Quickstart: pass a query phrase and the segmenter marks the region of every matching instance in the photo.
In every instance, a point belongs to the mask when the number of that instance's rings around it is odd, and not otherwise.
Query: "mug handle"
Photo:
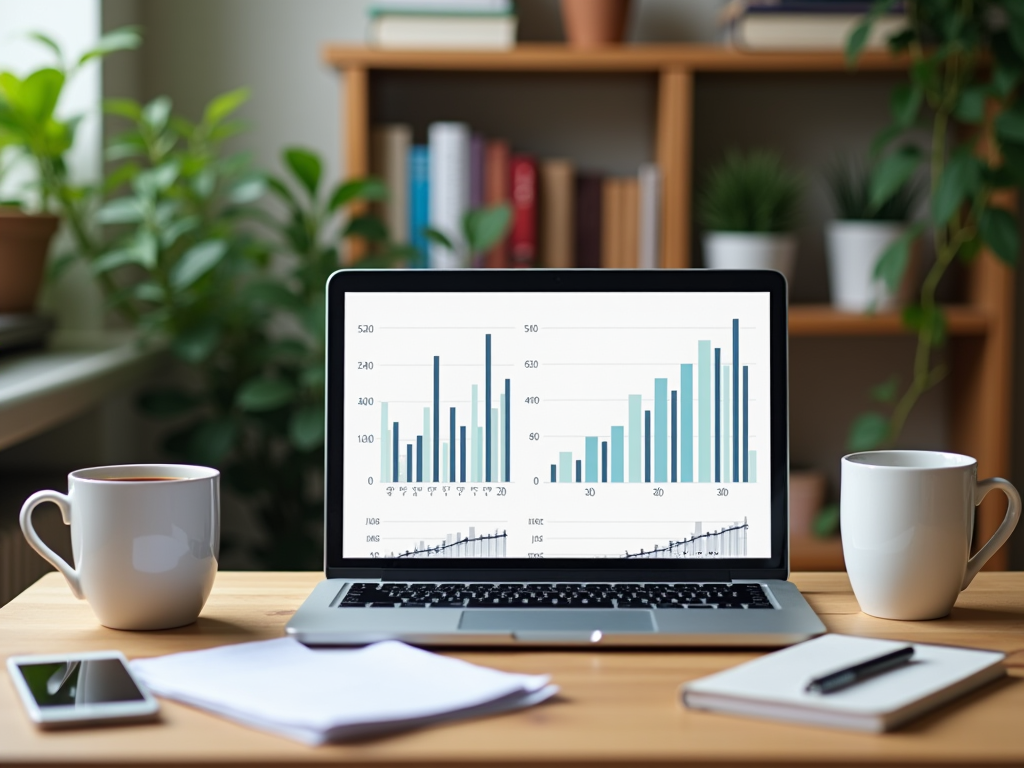
[[[71,503],[69,497],[56,491],[41,491],[35,493],[28,498],[23,505],[20,514],[20,525],[24,535],[30,546],[44,559],[62,573],[73,593],[78,599],[84,599],[78,573],[62,558],[43,542],[33,527],[31,521],[32,513],[38,505],[44,502],[54,502],[60,509],[65,525],[70,525]]]
[[[975,492],[974,506],[979,506],[989,492],[997,488],[1001,489],[1008,498],[1008,505],[1005,517],[1001,524],[989,540],[968,562],[961,590],[966,589],[971,582],[984,565],[992,556],[1007,540],[1016,526],[1021,514],[1021,498],[1016,488],[1007,480],[1000,478],[992,478],[977,482]]]

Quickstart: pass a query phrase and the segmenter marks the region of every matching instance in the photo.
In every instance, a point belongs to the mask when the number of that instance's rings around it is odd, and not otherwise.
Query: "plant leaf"
[[[65,81],[65,75],[57,69],[47,68],[34,72],[21,82],[17,100],[12,104],[25,118],[31,121],[33,131],[42,132],[52,116]]]
[[[166,126],[171,113],[172,103],[170,98],[166,96],[161,96],[154,99],[143,107],[141,118],[149,126],[153,133],[158,134],[162,132]]]
[[[137,49],[141,44],[142,40],[139,27],[127,26],[110,31],[101,37],[94,48],[82,55],[78,61],[79,66],[94,58],[101,57],[116,51]]]
[[[267,182],[265,176],[254,174],[244,178],[235,184],[228,193],[228,197],[231,202],[238,205],[248,204],[254,202],[263,196],[267,188]]]
[[[899,381],[899,377],[894,375],[884,382],[873,387],[870,391],[871,398],[878,402],[887,404],[894,402],[898,393]]]
[[[28,33],[29,38],[33,39],[49,48],[56,57],[58,64],[58,68],[62,70],[66,69],[64,61],[63,54],[59,45],[54,39],[40,32],[37,31]]]
[[[1016,266],[1020,245],[1019,234],[1015,218],[1008,212],[998,208],[986,207],[982,212],[979,218],[979,227],[981,238],[992,250],[999,259],[1012,266]]]
[[[995,130],[998,138],[1005,142],[1024,144],[1024,105],[1017,103],[1002,112],[995,119]]]
[[[507,203],[502,203],[491,207],[476,209],[469,212],[465,215],[463,222],[463,228],[469,250],[473,253],[478,253],[488,250],[506,236],[511,222],[512,212],[511,206]]]
[[[941,225],[949,221],[964,200],[973,196],[977,190],[981,180],[980,160],[972,154],[968,147],[960,147],[948,158],[931,201],[932,215],[935,222]]]
[[[283,380],[258,377],[246,382],[240,389],[236,397],[236,404],[243,410],[253,412],[265,412],[281,407],[292,401],[295,395],[295,390],[292,384]]]
[[[909,128],[915,122],[923,101],[923,89],[917,85],[906,83],[895,86],[891,97],[890,106],[895,126],[901,129]]]
[[[212,127],[219,124],[248,100],[250,95],[249,89],[242,87],[222,94],[212,99],[205,108],[203,121],[207,126]]]
[[[967,124],[980,124],[984,118],[984,113],[987,90],[984,86],[977,85],[963,88],[954,111],[954,115],[959,122]]]
[[[328,210],[333,212],[341,206],[357,200],[374,201],[382,201],[388,199],[388,190],[385,183],[377,177],[366,177],[347,181],[337,186],[331,196],[328,205]]]
[[[868,12],[854,29],[846,43],[846,59],[848,67],[854,67],[859,56],[867,42],[871,28],[876,21],[894,5],[895,0],[874,0]]]
[[[201,424],[193,431],[188,443],[188,455],[192,460],[205,465],[219,465],[230,452],[234,444],[238,431],[237,426],[234,421],[227,417],[221,417]]]
[[[144,209],[142,203],[132,195],[109,200],[96,214],[96,220],[103,224],[133,224],[141,222],[144,218]]]
[[[299,148],[288,148],[284,154],[286,163],[294,175],[301,183],[311,196],[315,196],[319,183],[322,169],[319,157],[311,151]]]
[[[865,412],[857,417],[851,426],[847,441],[847,449],[852,452],[866,451],[876,449],[885,443],[889,433],[889,420],[882,414],[875,412]]]
[[[443,233],[436,229],[430,227],[424,228],[424,234],[427,240],[440,245],[450,250],[455,250],[454,246],[448,237]]]
[[[308,451],[322,446],[324,442],[324,424],[325,412],[323,404],[315,404],[300,408],[294,412],[289,423],[289,437],[293,445],[301,451]]]
[[[383,241],[387,240],[388,234],[384,224],[377,217],[370,215],[363,215],[350,219],[343,232],[344,237],[360,237],[370,241]]]
[[[840,507],[838,503],[833,502],[825,506],[819,511],[812,521],[812,532],[814,536],[821,538],[827,538],[835,535],[839,532],[840,526]]]
[[[172,287],[179,291],[186,289],[217,265],[228,250],[228,243],[223,240],[208,240],[191,247],[172,268],[170,274],[170,282]]]
[[[903,185],[907,183],[917,168],[921,160],[921,153],[917,148],[911,145],[905,145],[882,159],[876,167],[871,181],[870,200],[872,207],[876,208],[880,207],[898,191]]]
[[[904,233],[886,248],[879,258],[874,270],[873,277],[883,279],[890,292],[896,292],[903,278],[910,256],[910,248],[913,241],[923,229],[923,223],[918,222],[908,227]]]
[[[211,319],[206,322],[188,329],[178,334],[175,339],[172,348],[175,354],[183,360],[194,365],[202,363],[212,354],[220,340],[221,336],[220,327]]]
[[[134,122],[141,119],[142,109],[141,105],[136,100],[124,98],[113,98],[104,100],[103,105],[104,112],[108,114],[118,115]]]

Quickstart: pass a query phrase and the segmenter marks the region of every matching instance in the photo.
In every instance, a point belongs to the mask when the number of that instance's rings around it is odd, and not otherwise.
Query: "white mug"
[[[1021,512],[1021,497],[1011,483],[1000,478],[977,481],[977,460],[967,456],[946,452],[890,450],[855,453],[842,458],[840,518],[844,558],[853,590],[863,613],[887,619],[914,620],[934,619],[948,615],[961,591],[966,588],[991,556],[1005,543],[1016,526]],[[970,557],[976,506],[996,487],[1008,496],[1008,508],[1002,524],[974,557]]]
[[[100,623],[110,628],[141,630],[169,629],[195,622],[210,592],[216,575],[220,532],[219,471],[205,467],[164,464],[136,464],[81,469],[68,474],[68,495],[53,491],[39,491],[27,499],[20,513],[20,524],[29,545],[62,573],[75,596],[88,601]],[[74,569],[41,540],[31,523],[32,511],[42,502],[53,502],[60,508],[65,524],[70,524]]]

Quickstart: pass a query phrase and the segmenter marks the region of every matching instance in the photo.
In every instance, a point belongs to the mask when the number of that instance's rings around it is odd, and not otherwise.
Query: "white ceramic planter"
[[[827,227],[827,247],[830,287],[833,305],[838,309],[851,312],[889,311],[895,309],[898,303],[896,294],[888,289],[884,281],[873,276],[879,259],[885,250],[905,232],[906,225],[901,222],[859,221],[830,221]]]
[[[784,275],[788,283],[792,283],[796,249],[796,238],[793,234],[732,232],[708,232],[703,237],[705,266],[712,269],[766,269],[779,271]]]

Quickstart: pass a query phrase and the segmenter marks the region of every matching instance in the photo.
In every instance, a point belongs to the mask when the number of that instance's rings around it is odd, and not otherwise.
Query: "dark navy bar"
[[[608,441],[601,441],[601,459],[602,463],[601,482],[606,483],[608,482]]]
[[[399,424],[397,421],[393,423],[392,440],[393,465],[392,478],[392,482],[397,482],[399,475]]]
[[[551,464],[550,482],[554,483],[557,482],[556,464]]]
[[[485,334],[485,408],[484,412],[485,430],[484,446],[485,450],[485,481],[492,482],[491,472],[492,462],[491,450],[492,446],[491,399],[491,334]]]
[[[411,443],[407,445],[406,456],[406,482],[412,482],[413,472],[413,448]]]
[[[715,348],[714,353],[715,389],[715,432],[714,449],[715,459],[714,463],[715,469],[715,473],[714,477],[717,484],[721,479],[721,348]]]
[[[582,483],[582,460],[577,459],[575,463],[575,479],[577,483]]]
[[[732,475],[731,480],[736,481],[738,473],[739,463],[739,358],[739,320],[734,318],[732,322],[733,340],[733,368],[732,372],[733,406],[732,410],[733,444]]]
[[[460,482],[466,483],[466,426],[460,426]]]
[[[678,458],[678,444],[677,391],[671,390],[671,473],[670,477],[672,483],[677,482]]]
[[[439,394],[439,356],[434,356],[434,374],[433,397],[433,433],[432,437],[433,443],[433,481],[438,483],[441,463],[440,459]]]
[[[450,457],[449,461],[450,473],[450,482],[456,482],[456,456],[457,452],[456,433],[456,407],[450,407],[450,440],[449,449]]]
[[[504,441],[505,445],[504,456],[505,463],[504,472],[504,482],[510,482],[510,435],[511,431],[510,416],[510,405],[511,401],[510,388],[510,379],[505,378],[505,428]]]
[[[418,435],[416,439],[416,482],[423,482],[422,472],[423,464],[423,435]]]
[[[651,483],[651,410],[644,410],[645,423],[644,427],[645,477],[645,482]]]

